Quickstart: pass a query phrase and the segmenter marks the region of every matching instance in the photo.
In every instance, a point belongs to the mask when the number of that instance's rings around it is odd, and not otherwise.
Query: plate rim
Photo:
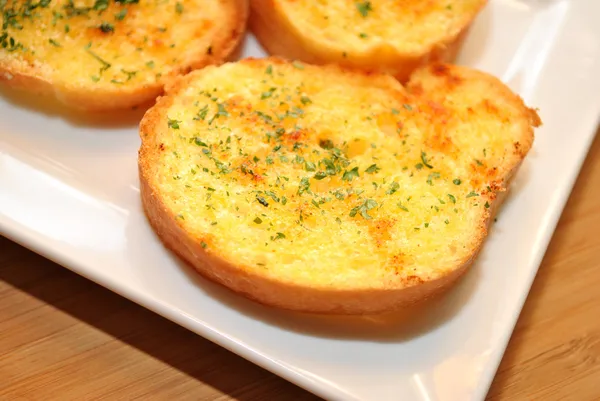
[[[0,214],[0,234],[12,241],[123,297],[173,322],[194,332],[204,338],[310,392],[326,399],[358,399],[334,385],[327,385],[295,370],[274,358],[249,345],[241,343],[224,333],[211,327],[205,323],[196,321],[181,311],[165,305],[159,300],[133,288],[128,288],[116,280],[97,274],[67,252],[61,252],[47,245],[41,235],[29,233],[28,227]],[[519,293],[516,303],[500,339],[497,343],[489,362],[481,376],[482,382],[477,385],[473,398],[482,400],[488,392],[501,362],[533,283],[565,207],[595,138],[600,120],[600,93],[596,95],[598,105],[595,119],[590,117],[579,131],[586,135],[584,151],[578,153],[575,165],[569,172],[568,179],[562,182],[563,189],[559,191],[554,204],[549,210],[549,217],[543,233],[539,250],[533,254],[533,268],[529,269],[524,285],[526,290]],[[587,0],[584,4],[591,8],[599,6],[592,0]]]

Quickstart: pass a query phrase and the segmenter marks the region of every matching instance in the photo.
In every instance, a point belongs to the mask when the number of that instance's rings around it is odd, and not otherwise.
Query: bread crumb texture
[[[390,76],[360,74],[332,66],[320,67],[273,58],[230,63],[194,72],[182,80],[147,114],[142,126],[141,168],[152,189],[178,226],[194,237],[204,251],[248,272],[280,282],[320,289],[355,290],[381,288],[400,289],[439,278],[471,261],[486,234],[490,208],[499,192],[505,191],[505,181],[532,147],[534,125],[540,124],[536,114],[495,78],[466,68],[435,65],[417,71],[405,89]],[[377,23],[379,15],[398,12],[404,2],[373,2],[373,22],[363,21],[382,34],[393,36],[395,27]],[[440,5],[437,13],[428,17],[416,31],[453,25],[445,15],[452,12]],[[324,28],[333,35],[345,28],[346,15],[357,12],[356,7],[341,7],[341,2],[335,2],[341,20]],[[317,1],[310,8],[313,20],[324,13]],[[474,2],[451,2],[455,7],[468,8]],[[398,38],[398,43],[418,40],[416,35]],[[409,13],[417,19],[420,7],[414,5]],[[292,8],[303,1],[285,1]]]
[[[200,55],[211,54],[211,40],[223,35],[218,21],[227,21],[227,36],[234,26],[231,20],[233,2],[185,0],[47,0],[32,1],[14,0],[0,0],[0,10],[3,16],[0,34],[0,66],[12,72],[30,75],[63,88],[90,88],[117,91],[132,87],[157,85],[162,78],[187,66]]]

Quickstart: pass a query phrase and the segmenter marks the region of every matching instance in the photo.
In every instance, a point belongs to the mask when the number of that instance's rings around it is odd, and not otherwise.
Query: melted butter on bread
[[[141,175],[167,214],[161,218],[171,219],[207,254],[225,261],[245,274],[262,277],[272,282],[323,291],[400,290],[443,278],[472,259],[482,243],[497,195],[505,190],[506,182],[528,151],[533,141],[532,127],[538,124],[537,115],[497,80],[466,68],[437,65],[418,71],[406,90],[390,76],[348,72],[335,67],[320,67],[265,58],[207,68],[184,79],[146,116],[142,125]]]
[[[210,63],[213,56],[218,59],[228,53],[230,45],[224,45],[224,40],[239,30],[241,24],[235,19],[245,19],[242,7],[236,5],[237,1],[159,0],[42,0],[35,2],[16,0],[7,0],[0,3],[0,7],[4,16],[0,37],[0,68],[15,76],[20,74],[33,77],[54,87],[58,92],[111,92],[115,97],[124,96],[153,87],[158,89],[170,77],[195,67]]]

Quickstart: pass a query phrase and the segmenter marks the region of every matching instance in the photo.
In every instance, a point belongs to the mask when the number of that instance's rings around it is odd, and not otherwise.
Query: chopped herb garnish
[[[397,206],[402,210],[408,212],[408,209],[401,203],[403,202],[398,202]]]
[[[257,195],[256,198],[259,203],[264,206],[267,207],[269,206],[269,204],[263,196]]]
[[[327,174],[325,172],[319,171],[312,177],[315,178],[317,180],[321,180],[327,177]]]
[[[407,104],[403,104],[403,107],[408,111],[412,111],[413,109],[411,105]]]
[[[282,232],[277,232],[276,236],[272,237],[271,238],[272,242],[273,241],[280,239],[284,239],[286,238],[285,234],[281,233]]]
[[[276,202],[280,202],[280,198],[276,196],[276,194],[272,191],[264,191],[265,195],[269,196]]]
[[[275,88],[270,88],[269,91],[263,92],[261,95],[261,99],[263,99],[270,98],[273,94],[273,92],[277,89]]]
[[[398,183],[394,181],[390,184],[390,188],[386,191],[386,194],[391,195],[395,193],[400,187]]]
[[[58,42],[53,39],[50,39],[48,40],[50,44],[56,47],[63,47]]]
[[[218,110],[217,112],[211,119],[208,123],[210,125],[211,125],[213,121],[219,117],[227,117],[230,115],[229,114],[222,103],[218,103],[220,104],[217,104]]]
[[[438,172],[432,172],[432,173],[428,175],[427,182],[426,180],[427,184],[428,184],[432,186],[433,184],[433,180],[436,179],[440,178],[440,173]]]
[[[433,166],[430,164],[429,164],[426,153],[423,150],[421,153],[421,160],[424,166],[428,167],[429,169],[433,169]]]
[[[177,2],[175,6],[175,9],[178,14],[182,14],[184,10],[183,4],[179,2]]]
[[[127,9],[123,9],[118,12],[114,14],[115,18],[115,19],[120,21],[124,19],[127,14]]]
[[[301,99],[302,104],[307,105],[305,104],[312,103],[311,99],[306,96],[302,95],[300,101]]]
[[[365,33],[360,33],[359,36],[360,38],[364,39],[368,37],[369,36]]]
[[[350,214],[349,212],[350,217],[355,217],[357,213],[361,212],[360,213],[361,215],[364,219],[369,220],[373,218],[368,213],[368,211],[373,209],[377,207],[378,205],[376,201],[372,199],[368,199],[362,204],[352,209],[351,208]]]
[[[203,241],[201,241],[201,244],[200,244],[203,249],[206,249],[207,247],[207,243]]]
[[[455,185],[459,185],[461,184],[461,180],[459,179],[454,179],[453,182]]]
[[[121,72],[127,75],[127,81],[131,80],[137,73],[137,71],[129,71],[122,69],[121,68]]]
[[[335,165],[330,159],[325,158],[318,163],[324,165],[326,169],[326,173],[329,175],[335,175],[337,172]]]
[[[266,74],[271,75],[272,75],[272,65],[268,65],[268,66],[265,71]]]
[[[199,138],[197,137],[195,137],[194,139],[194,143],[198,146],[207,147],[209,146]]]
[[[308,178],[306,177],[305,177],[301,179],[299,187],[298,194],[301,195],[305,192],[310,192],[310,183]]]
[[[359,2],[356,2],[355,4],[358,11],[363,17],[367,17],[369,12],[372,11],[372,6],[370,1],[363,1]]]
[[[365,171],[367,173],[371,174],[376,173],[380,170],[381,170],[376,164],[372,164],[372,165],[368,167]]]
[[[177,120],[171,119],[169,117],[168,122],[168,127],[174,129],[178,129],[180,128],[179,123],[182,122]]]
[[[91,47],[91,42],[84,46],[84,48],[88,54],[89,54],[98,61],[102,64],[102,66],[100,70],[100,74],[111,67],[111,64],[107,62],[90,49]]]
[[[199,120],[203,120],[206,118],[208,111],[208,105],[205,105],[204,107],[199,110],[195,118],[193,119]]]
[[[316,165],[312,162],[306,161],[305,164],[305,170],[311,172],[317,171],[316,170]]]
[[[114,32],[114,25],[110,23],[106,22],[102,22],[99,27],[100,30],[105,33],[109,33]]]
[[[490,205],[488,201],[486,201],[484,206],[485,206],[486,209],[490,208]]]
[[[466,195],[466,198],[475,197],[479,196],[479,194],[475,193],[477,192],[471,191],[470,193]]]
[[[448,194],[448,197],[452,203],[456,203],[456,199],[452,194]]]
[[[343,173],[342,180],[347,181],[352,181],[352,179],[360,177],[359,176],[358,167],[354,167],[353,169],[349,170],[347,170]]]

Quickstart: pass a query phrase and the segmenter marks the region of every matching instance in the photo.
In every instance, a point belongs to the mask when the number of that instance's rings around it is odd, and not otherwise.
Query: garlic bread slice
[[[486,237],[490,218],[510,180],[533,144],[533,128],[540,124],[538,115],[496,78],[469,68],[436,64],[417,71],[405,89],[390,75],[369,75],[332,66],[317,66],[271,58],[249,59],[196,71],[179,80],[144,116],[140,130],[139,173],[143,206],[153,228],[164,243],[203,275],[257,302],[283,308],[320,313],[361,314],[385,312],[426,298],[450,286],[473,261]]]
[[[430,62],[449,62],[454,60],[466,34],[474,19],[485,5],[488,0],[372,0],[368,1],[326,0],[251,0],[250,27],[266,50],[272,55],[318,64],[336,63],[348,67],[393,74],[404,83],[416,68]]]
[[[38,94],[51,94],[67,105],[76,109],[98,111],[128,108],[154,100],[161,92],[166,82],[173,77],[204,66],[224,62],[236,48],[245,31],[248,9],[247,0],[38,0],[34,1],[6,0],[0,1],[3,23],[0,29],[0,82]]]

